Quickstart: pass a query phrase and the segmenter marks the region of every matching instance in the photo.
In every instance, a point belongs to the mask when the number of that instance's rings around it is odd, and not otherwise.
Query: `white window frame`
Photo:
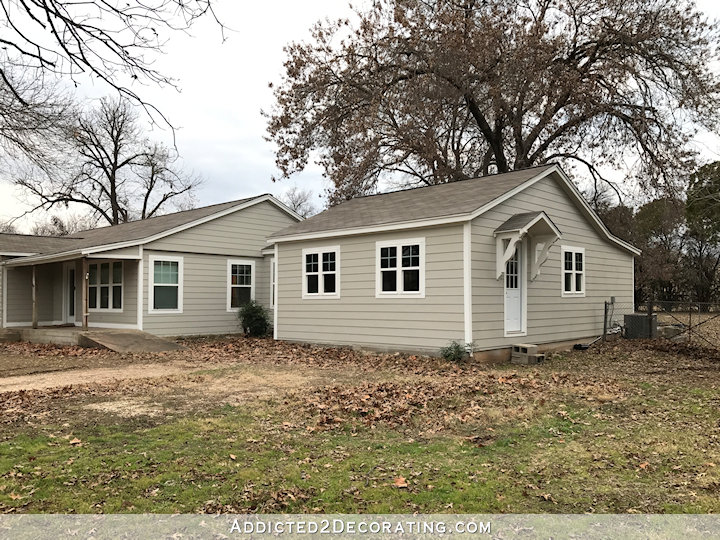
[[[239,259],[227,259],[227,266],[226,282],[227,290],[227,312],[231,312],[235,313],[239,311],[239,307],[235,308],[231,307],[231,292],[233,287],[248,287],[246,286],[232,285],[231,281],[232,271],[232,265],[243,265],[252,267],[251,268],[250,300],[255,301],[255,284],[256,280],[255,265],[255,260]]]
[[[376,298],[425,298],[425,266],[426,260],[425,237],[419,238],[411,238],[395,240],[381,241],[376,242],[376,259],[375,263],[376,275]],[[402,246],[407,246],[409,245],[419,245],[419,291],[412,291],[406,292],[402,290],[403,281],[402,274]],[[383,292],[382,287],[381,248],[397,247],[397,262],[398,266],[396,267],[398,290],[393,292]]]
[[[94,260],[88,264],[88,275],[89,277],[89,268],[94,265],[97,266],[97,277],[98,281],[96,285],[91,285],[88,278],[88,303],[89,301],[89,291],[91,287],[97,288],[96,301],[96,307],[92,308],[88,307],[89,313],[122,313],[124,308],[124,296],[125,292],[124,275],[124,262],[120,260],[108,259],[102,259],[100,260]],[[121,280],[119,284],[121,288],[121,308],[111,308],[113,307],[104,308],[100,307],[100,288],[103,286],[109,286],[109,299],[108,306],[112,306],[112,292],[113,286],[117,286],[117,283],[112,282],[113,263],[118,262],[121,264]],[[100,271],[101,265],[106,263],[110,265],[109,277],[110,281],[108,284],[101,284]],[[77,321],[77,313],[76,318]]]
[[[585,297],[586,293],[587,269],[587,260],[585,250],[585,248],[579,247],[569,246],[561,246],[560,270],[561,284],[561,296],[569,298],[576,297]],[[574,290],[576,280],[576,274],[580,273],[582,276],[582,289],[578,291],[573,290],[569,292],[565,291],[565,277],[566,273],[572,273],[572,280],[571,282]],[[565,253],[573,253],[573,270],[569,271],[565,270]],[[575,253],[582,253],[583,265],[582,271],[578,272],[575,267]]]
[[[150,255],[148,262],[148,314],[178,314],[183,313],[183,298],[184,266],[184,258],[180,256]],[[178,305],[177,309],[155,309],[154,306],[154,263],[163,261],[172,262],[178,262]],[[162,286],[168,286],[171,284],[158,284]]]
[[[302,299],[339,299],[341,282],[340,246],[326,246],[328,247],[311,248],[303,249],[301,262],[302,266]],[[307,288],[306,255],[318,254],[318,293],[308,293]],[[322,266],[322,253],[335,253],[335,272],[324,272]],[[335,293],[330,293],[321,292],[324,282],[323,275],[335,273]]]

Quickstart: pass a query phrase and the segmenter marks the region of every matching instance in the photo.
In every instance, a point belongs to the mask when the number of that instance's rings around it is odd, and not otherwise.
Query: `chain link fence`
[[[618,303],[609,300],[605,305],[604,330],[603,337],[604,341],[616,337],[653,339],[664,338],[679,342],[688,342],[707,347],[720,348],[720,303],[687,302],[679,301],[651,301],[636,306],[631,303]]]

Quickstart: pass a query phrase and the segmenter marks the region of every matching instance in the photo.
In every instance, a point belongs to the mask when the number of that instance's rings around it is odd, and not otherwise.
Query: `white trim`
[[[464,302],[464,329],[465,345],[473,343],[473,326],[472,299],[473,295],[472,282],[472,223],[468,222],[463,225],[463,280]]]
[[[136,318],[137,322],[137,326],[139,330],[143,330],[143,321],[144,299],[144,255],[143,246],[139,246],[139,253],[140,257],[138,261],[137,274],[137,314]]]
[[[239,311],[240,307],[234,308],[231,307],[231,291],[232,287],[241,287],[245,288],[248,286],[232,285],[231,282],[231,271],[232,265],[243,265],[251,267],[251,272],[250,297],[251,301],[255,299],[255,284],[256,280],[255,265],[255,261],[247,259],[227,259],[226,274],[226,304],[227,312],[236,313]]]
[[[49,321],[38,321],[38,326],[61,326],[65,324],[62,320],[53,320]],[[21,327],[25,326],[30,327],[32,326],[32,322],[7,322],[5,326],[9,328],[12,327]]]
[[[641,251],[628,243],[611,234],[607,228],[597,216],[570,180],[558,165],[554,165],[513,189],[500,196],[469,214],[457,214],[439,218],[412,220],[403,222],[319,232],[271,237],[270,242],[284,242],[304,240],[313,240],[334,237],[376,233],[374,232],[393,231],[456,223],[472,220],[535,184],[552,173],[556,171],[569,192],[582,207],[589,218],[603,232],[607,240],[616,244],[635,255],[639,255]]]
[[[113,263],[117,261],[113,259],[93,259],[93,262],[88,264],[88,303],[89,301],[89,291],[91,287],[97,288],[96,297],[96,308],[88,308],[88,313],[123,313],[125,302],[125,263],[121,260],[116,262],[121,262],[121,281],[119,284],[121,288],[121,308],[115,308],[110,307],[106,308],[98,307],[100,303],[100,288],[106,285],[109,289],[108,307],[113,304],[113,287],[119,285],[112,281]],[[108,263],[110,267],[109,270],[109,277],[110,281],[106,284],[102,284],[100,280],[100,268],[103,263]],[[93,286],[89,281],[90,266],[97,266],[97,283]]]
[[[179,314],[183,313],[183,299],[184,265],[184,258],[181,256],[159,255],[149,255],[148,268],[148,314]],[[154,302],[154,262],[159,262],[163,261],[176,262],[178,263],[178,295],[178,305],[177,309],[157,309],[153,308]],[[172,284],[160,284],[160,286],[172,286]]]
[[[279,272],[278,272],[275,279],[275,301],[273,311],[273,337],[276,341],[278,338],[278,310],[279,300],[278,296],[279,288]],[[278,244],[274,244],[274,259],[277,270],[279,261],[279,248]]]
[[[65,262],[63,265],[62,275],[63,273],[63,281],[62,318],[65,324],[74,324],[77,318],[76,291],[77,275],[75,262]],[[69,278],[70,270],[73,270],[75,277],[73,288],[73,307],[74,314],[70,320],[69,311],[70,304],[69,299]]]
[[[631,256],[631,265],[632,279],[631,284],[632,304],[633,308],[632,306],[633,313],[636,311],[635,300],[635,260],[634,256]]]
[[[36,251],[31,253],[15,252],[0,252],[0,256],[22,257],[27,257],[37,255]]]
[[[5,328],[7,327],[7,269],[3,264],[2,269],[2,327]]]
[[[20,259],[23,263],[10,266],[23,266],[33,262],[52,261],[66,257],[79,256],[85,256],[111,250],[143,245],[225,216],[264,202],[270,202],[297,220],[302,221],[302,217],[271,195],[266,194],[224,210],[182,225],[156,234],[151,236],[135,240],[95,246],[48,255],[37,255],[30,258]]]
[[[527,336],[527,292],[529,284],[529,280],[527,279],[528,271],[527,263],[528,255],[527,241],[524,239],[517,243],[517,248],[519,252],[520,262],[520,266],[518,274],[518,279],[521,286],[521,331],[508,331],[506,328],[506,320],[505,311],[506,307],[505,290],[507,282],[503,271],[503,325],[504,337],[520,337]]]
[[[581,298],[586,296],[587,259],[585,252],[585,248],[565,245],[561,245],[560,269],[561,281],[560,285],[561,291],[561,297],[566,298]],[[565,252],[569,252],[573,253],[573,257],[572,284],[574,289],[575,283],[575,276],[577,272],[575,269],[575,253],[582,253],[583,264],[583,268],[581,272],[582,276],[582,290],[580,291],[566,292],[564,287],[565,281]]]
[[[376,298],[425,298],[425,277],[426,255],[426,242],[425,237],[418,237],[416,238],[406,238],[394,240],[382,241],[377,241],[375,250],[376,256],[375,264],[376,276]],[[401,262],[402,258],[402,246],[419,245],[419,291],[415,292],[406,292],[401,290],[402,284],[402,279],[397,279],[397,284],[398,290],[394,292],[386,292],[382,291],[381,249],[388,247],[397,247],[397,264],[396,271],[399,276],[403,275]]]
[[[137,330],[143,330],[136,325],[138,324],[119,323],[88,322],[88,327],[92,328],[122,329]],[[81,327],[82,323],[76,321],[75,326],[77,327]]]
[[[111,253],[104,252],[100,252],[96,254],[90,254],[86,255],[86,259],[93,260],[109,259],[116,260],[139,260],[141,256],[131,255],[114,255]]]
[[[270,292],[269,297],[269,305],[272,310],[275,305],[275,281],[276,271],[275,260],[274,256],[269,258],[269,272],[270,276],[269,289]]]
[[[339,245],[330,246],[315,248],[307,248],[302,250],[301,268],[302,282],[302,299],[339,299],[341,294],[340,290],[341,284],[341,254]],[[306,255],[318,254],[318,293],[307,293]],[[322,255],[326,253],[335,253],[335,272],[324,272],[322,268],[323,263]],[[331,293],[320,292],[324,289],[324,282],[323,277],[326,273],[335,275],[335,292]]]

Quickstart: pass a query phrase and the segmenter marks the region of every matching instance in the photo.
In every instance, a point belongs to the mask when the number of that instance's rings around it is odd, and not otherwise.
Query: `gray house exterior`
[[[303,219],[270,195],[255,197],[114,226],[89,230],[67,237],[48,238],[22,235],[0,234],[0,270],[2,274],[2,328],[68,325],[115,329],[138,329],[162,336],[194,335],[238,332],[237,308],[251,297],[272,310],[273,250],[267,250],[267,236]]]
[[[550,165],[483,178],[354,199],[271,235],[278,272],[274,320],[275,337],[282,340],[358,346],[381,349],[436,352],[453,341],[472,345],[475,351],[501,350],[517,343],[545,344],[580,340],[603,333],[603,302],[614,296],[618,302],[633,302],[633,268],[638,249],[611,235],[558,165]]]

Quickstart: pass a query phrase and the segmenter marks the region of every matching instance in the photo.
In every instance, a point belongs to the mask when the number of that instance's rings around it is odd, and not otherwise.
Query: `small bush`
[[[465,359],[468,355],[468,350],[472,350],[472,346],[471,344],[464,346],[457,342],[458,341],[454,341],[446,347],[441,348],[440,354],[445,360],[455,362],[459,362]]]
[[[255,337],[261,337],[267,335],[271,326],[268,312],[264,306],[253,300],[241,306],[238,315],[242,329],[247,335]]]

